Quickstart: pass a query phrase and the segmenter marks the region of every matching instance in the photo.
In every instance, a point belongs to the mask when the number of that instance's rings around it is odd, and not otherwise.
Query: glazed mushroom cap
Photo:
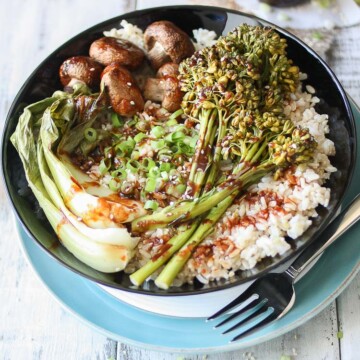
[[[179,64],[183,59],[192,55],[195,50],[189,36],[170,21],[159,21],[153,23],[147,27],[144,34],[145,44],[149,59],[154,69],[158,69],[162,65],[167,62],[171,62]]]
[[[134,79],[129,71],[124,67],[118,64],[111,64],[104,69],[102,74],[101,81],[102,84],[107,90],[111,105],[115,112],[121,116],[130,117],[143,110],[144,106],[144,101],[140,90],[136,84]]]
[[[156,76],[160,78],[168,76],[175,76],[179,75],[179,65],[175,63],[166,63],[160,67],[157,72]]]
[[[64,61],[60,67],[59,72],[60,80],[63,86],[67,86],[73,78],[74,79],[79,80],[83,82],[91,88],[98,87],[100,83],[101,74],[103,67],[98,63],[89,57],[83,56],[74,56]]]
[[[164,108],[170,112],[173,112],[180,108],[181,103],[184,95],[179,86],[179,82],[177,78],[173,76],[168,76],[161,78],[147,78],[144,89],[144,95],[145,99],[157,102],[161,102],[163,108]]]
[[[90,56],[98,62],[106,66],[107,66],[113,63],[117,63],[126,67],[132,70],[140,66],[145,56],[143,51],[138,47],[129,41],[112,37],[104,37],[94,41],[91,45],[89,52]]]
[[[165,84],[165,94],[164,98],[162,102],[162,107],[169,111],[169,112],[173,112],[179,109],[181,105],[181,104],[184,94],[180,89],[179,82],[177,78],[168,76],[170,77],[166,77]]]

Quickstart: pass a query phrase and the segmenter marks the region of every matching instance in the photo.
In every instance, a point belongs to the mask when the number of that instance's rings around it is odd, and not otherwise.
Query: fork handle
[[[294,282],[300,273],[316,258],[337,239],[359,220],[360,216],[360,194],[358,194],[348,206],[333,220],[316,240],[300,254],[285,272],[291,277]]]

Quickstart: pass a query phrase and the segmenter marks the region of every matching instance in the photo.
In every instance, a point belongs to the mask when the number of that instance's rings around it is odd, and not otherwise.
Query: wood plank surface
[[[0,189],[0,226],[2,233],[0,248],[0,359],[18,360],[31,359],[60,360],[64,359],[139,360],[204,360],[231,360],[250,359],[279,360],[283,354],[297,360],[337,359],[352,360],[359,359],[357,344],[360,338],[360,276],[359,274],[346,291],[326,309],[313,319],[297,329],[271,341],[243,350],[231,353],[187,355],[162,353],[136,348],[110,340],[89,328],[63,309],[44,287],[26,262],[17,241],[10,206],[5,196],[5,192],[1,184]],[[6,114],[13,99],[21,85],[39,62],[58,46],[72,36],[94,24],[135,8],[181,3],[194,3],[194,1],[139,0],[135,1],[107,0],[106,3],[95,0],[47,0],[14,0],[4,3],[0,15],[0,110],[0,129],[2,130]],[[348,91],[356,101],[360,103],[360,26],[337,30],[334,44],[329,57],[330,64]],[[196,1],[202,4],[217,3],[223,6],[234,6],[234,1]],[[344,336],[339,340],[337,336],[339,330],[343,330]]]

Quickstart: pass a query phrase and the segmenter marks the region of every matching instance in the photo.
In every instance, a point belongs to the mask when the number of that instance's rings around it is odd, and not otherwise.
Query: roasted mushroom
[[[179,75],[179,65],[175,63],[166,63],[160,67],[157,72],[156,76],[159,78],[167,76],[175,76]]]
[[[183,59],[192,55],[195,50],[193,45],[188,35],[171,22],[169,21],[157,21],[147,27],[144,34],[145,46],[148,53],[148,57],[154,69],[157,70],[162,65],[167,62],[171,62],[179,64]]]
[[[110,37],[103,37],[96,40],[91,44],[89,52],[90,56],[97,61],[102,64],[107,66],[113,63],[117,63],[128,68],[132,70],[140,66],[145,56],[143,51],[138,47],[129,41],[121,39]]]
[[[141,92],[130,72],[124,67],[118,64],[111,64],[104,69],[101,78],[101,84],[106,88],[110,101],[112,107],[116,113],[123,116],[130,117],[143,110],[144,106],[144,101],[142,97]]]
[[[147,78],[144,89],[144,95],[145,99],[157,102],[161,102],[163,108],[171,112],[173,112],[180,108],[180,106],[183,96],[183,94],[179,86],[179,82],[177,78],[178,72],[178,65],[173,63],[167,63],[158,70],[157,74],[157,78]]]
[[[103,67],[98,63],[89,57],[83,56],[74,56],[64,61],[60,67],[59,72],[60,80],[63,86],[68,86],[71,80],[75,79],[83,82],[91,88],[98,87],[100,83],[100,78]]]

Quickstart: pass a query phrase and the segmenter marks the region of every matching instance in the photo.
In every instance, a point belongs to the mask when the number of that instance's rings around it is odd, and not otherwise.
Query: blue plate
[[[355,276],[360,267],[360,240],[360,225],[356,225],[343,236],[329,249],[325,253],[305,277],[296,284],[297,301],[293,309],[288,315],[262,330],[235,343],[228,343],[232,336],[221,336],[219,331],[213,330],[212,323],[205,323],[204,319],[198,318],[179,318],[164,316],[140,310],[116,299],[104,291],[95,283],[83,278],[56,262],[31,239],[18,224],[18,228],[24,251],[30,263],[46,286],[65,308],[86,323],[112,339],[153,350],[164,351],[178,351],[191,353],[202,352],[219,352],[235,350],[253,345],[276,337],[304,323],[322,310],[340,294]],[[360,177],[360,160],[356,165],[353,180],[347,192],[343,205],[347,204],[358,192],[357,182]],[[360,123],[360,109],[351,101],[358,129],[358,143],[360,143],[359,129]]]

